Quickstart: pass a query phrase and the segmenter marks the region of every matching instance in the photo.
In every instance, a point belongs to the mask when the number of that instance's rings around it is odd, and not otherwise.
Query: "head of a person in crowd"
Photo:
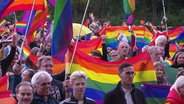
[[[46,96],[50,95],[50,91],[52,78],[50,74],[45,71],[38,71],[38,72],[34,74],[31,80],[32,85],[35,87],[36,91],[37,94],[44,97],[45,96]]]
[[[128,55],[130,48],[129,44],[126,42],[123,41],[119,42],[119,43],[117,47],[117,51],[123,60],[124,59],[128,56]]]
[[[34,41],[36,42],[40,42],[41,40],[41,32],[38,32],[35,37]]]
[[[164,47],[158,46],[159,49],[161,54],[161,57],[164,57],[165,53]]]
[[[121,58],[117,51],[118,50],[113,50],[109,53],[110,61],[111,62],[113,62],[121,60]]]
[[[15,91],[16,89],[16,98],[18,102],[17,104],[31,104],[32,101],[34,96],[34,88],[30,82],[23,82],[25,81],[21,82],[17,85]]]
[[[85,91],[86,90],[87,82],[86,84],[87,77],[86,73],[82,71],[76,71],[72,73],[70,77],[70,83],[71,87],[73,90],[73,96],[78,100],[83,100]]]
[[[35,56],[39,56],[40,48],[36,47],[33,47],[31,50],[30,54],[29,55]]]
[[[32,77],[35,73],[36,72],[32,69],[27,69],[23,71],[21,75],[22,79],[22,81],[26,81],[31,82],[31,79]]]
[[[102,56],[101,52],[98,50],[92,50],[91,52],[91,56],[97,58],[101,58]]]
[[[170,91],[174,89],[175,89],[178,94],[183,98],[184,96],[184,76],[179,76],[181,77],[178,77],[170,89]]]
[[[155,45],[158,46],[165,48],[166,42],[167,44],[167,40],[166,36],[160,35],[162,36],[158,36],[155,40]]]
[[[179,76],[184,76],[184,70],[179,70],[176,76],[176,78],[181,77]]]
[[[51,49],[52,42],[53,41],[49,40],[47,41],[46,41],[45,45],[45,49],[46,51],[50,51]]]
[[[145,21],[144,20],[140,20],[140,25],[144,25],[145,23]]]
[[[23,40],[24,39],[20,38],[17,43],[17,45],[21,47]]]
[[[125,63],[120,64],[118,70],[118,74],[121,80],[121,82],[122,86],[126,89],[129,89],[130,91],[129,87],[130,89],[133,83],[133,80],[135,75],[134,68],[132,64],[127,62],[123,62]]]
[[[41,71],[45,71],[52,75],[53,69],[53,61],[51,56],[42,56],[38,58],[38,63],[37,61],[38,65],[38,70]]]
[[[110,53],[113,49],[111,47],[107,47],[107,53]]]
[[[177,55],[176,53],[173,59],[174,65],[184,65],[184,52],[177,52]]]
[[[160,49],[156,46],[151,46],[148,48],[148,52],[149,52],[153,63],[157,61],[161,61],[161,54]]]
[[[145,45],[142,49],[142,52],[148,51],[149,45]]]
[[[155,68],[157,78],[160,78],[164,77],[165,73],[164,67],[164,63],[163,65],[160,61],[157,61],[153,63],[154,65],[154,70]]]

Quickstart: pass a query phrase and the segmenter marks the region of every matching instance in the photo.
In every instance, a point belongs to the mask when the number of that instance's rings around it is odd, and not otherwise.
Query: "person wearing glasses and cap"
[[[118,74],[121,80],[119,82],[116,87],[112,90],[106,93],[104,99],[103,104],[146,104],[146,103],[143,92],[139,89],[134,87],[136,86],[133,85],[133,79],[135,75],[134,69],[133,65],[127,62],[125,62],[119,65]]]

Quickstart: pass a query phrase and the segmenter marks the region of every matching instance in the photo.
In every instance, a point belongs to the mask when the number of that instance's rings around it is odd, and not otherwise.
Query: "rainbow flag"
[[[1,104],[17,104],[17,102],[12,95],[12,91],[10,90],[1,90],[0,93],[0,100]]]
[[[3,75],[0,79],[0,91],[3,90],[7,90],[8,88],[8,76],[7,75]]]
[[[116,49],[116,48],[118,45],[118,41],[117,41],[116,37],[112,38],[107,38],[106,41],[106,46],[108,47],[112,47],[110,48]]]
[[[123,4],[125,17],[127,21],[126,21],[128,24],[132,24],[134,17],[133,12],[134,14],[135,8],[135,1],[137,0],[123,0]]]
[[[89,53],[93,50],[97,50],[95,49],[102,51],[102,38],[100,37],[92,40],[90,40],[80,42],[78,42],[77,47],[77,49],[86,54],[91,54]],[[73,43],[73,46],[77,45],[75,44],[77,43]]]
[[[14,0],[1,0],[0,5],[0,18],[2,16],[4,12],[8,7]]]
[[[29,55],[31,51],[29,47],[28,46],[24,44],[23,47],[23,56],[25,60]]]
[[[54,14],[54,23],[52,39],[51,55],[62,62],[64,61],[66,50],[67,52],[67,48],[70,43],[71,40],[73,36],[72,23],[72,13],[71,4],[70,0],[57,0],[56,2],[56,6]]]
[[[136,37],[136,43],[140,49],[141,48],[145,46],[145,45],[149,45],[150,41],[152,40],[154,36],[146,27],[142,26],[132,26],[132,29]],[[114,26],[110,27],[107,27],[105,31],[106,34],[108,38],[118,37],[116,36],[121,33],[121,34],[125,34],[128,41],[130,43],[131,36],[131,32],[128,31],[128,26]]]
[[[85,72],[86,72],[88,77],[87,82],[86,96],[91,98],[97,101],[97,104],[102,104],[102,101],[104,97],[105,93],[114,88],[116,85],[120,80],[120,79],[118,76],[118,65],[123,62],[129,62],[133,64],[136,74],[135,78],[134,79],[134,83],[136,83],[136,85],[140,87],[140,84],[143,82],[155,82],[156,80],[156,76],[152,61],[151,60],[151,59],[148,52],[142,53],[144,54],[139,54],[138,56],[117,62],[108,62],[104,61],[91,57],[88,55],[84,53],[79,50],[76,50],[75,56],[70,70],[66,70],[68,74],[74,72],[72,71],[81,70]],[[70,65],[70,61],[72,56],[73,51],[73,47],[69,47],[69,58],[67,63],[67,67],[71,66]]]
[[[170,59],[168,58],[166,59],[165,59],[163,63],[165,66],[169,66],[173,65],[174,62]]]
[[[34,2],[34,0],[5,0],[1,2],[6,2],[10,1],[11,2],[10,5],[6,6],[5,6],[1,9],[5,11],[1,11],[4,13],[2,13],[2,17],[5,17],[7,15],[11,12],[19,11],[24,10],[31,10],[32,8],[32,6]],[[34,6],[33,10],[44,10],[45,9],[43,5],[44,5],[45,0],[36,0]]]
[[[0,27],[5,26],[6,22],[6,20],[1,20],[0,23]]]
[[[48,1],[44,0],[44,5],[41,5],[45,8],[44,9],[36,11],[36,13],[31,16],[34,17],[30,25],[30,27],[28,33],[26,37],[26,41],[28,45],[29,44],[33,41],[34,41],[34,34],[33,33],[39,28],[43,25],[44,25],[46,21],[47,9],[47,2]]]
[[[25,29],[26,27],[26,22],[17,22],[16,24],[16,28],[21,28]]]
[[[169,92],[171,86],[169,85],[161,85],[146,83],[144,83],[141,88],[143,92],[146,99],[147,104],[163,104],[166,99]]]

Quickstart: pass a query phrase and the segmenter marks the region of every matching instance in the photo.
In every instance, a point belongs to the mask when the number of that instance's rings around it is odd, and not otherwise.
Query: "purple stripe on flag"
[[[24,14],[21,21],[24,22],[28,22],[29,17],[31,12],[30,10],[26,10],[24,13]],[[18,32],[22,34],[24,34],[23,31],[24,33],[25,29],[20,29],[22,28],[16,30],[18,31]],[[26,23],[26,25],[27,25],[27,24]]]
[[[7,7],[8,9],[8,6],[15,0],[2,0],[0,3],[0,18],[6,9]]]
[[[72,13],[70,0],[67,0],[66,3],[64,6],[63,10],[60,12],[63,12],[59,15],[59,19],[54,30],[52,38],[53,42],[52,40],[52,49],[51,53],[53,57],[54,57],[62,62],[64,61],[65,54],[67,50],[68,46],[69,45],[71,40],[73,36],[71,35],[73,34],[72,29]],[[58,1],[59,2],[56,5],[58,5],[59,7],[59,3],[65,3],[65,1],[62,2]],[[56,9],[60,9],[62,8],[57,8],[57,6],[56,7]],[[54,15],[57,16],[58,12],[57,14]],[[55,11],[56,13],[56,10]]]
[[[56,0],[48,0],[49,3],[54,7],[55,7]]]

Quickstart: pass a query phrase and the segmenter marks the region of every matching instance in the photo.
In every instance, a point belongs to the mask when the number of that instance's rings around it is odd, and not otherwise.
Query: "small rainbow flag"
[[[173,65],[174,62],[170,59],[168,58],[164,60],[164,64],[165,66],[169,66]]]
[[[6,24],[6,20],[1,20],[0,23],[0,27],[4,26]]]
[[[16,28],[22,28],[22,29],[26,28],[26,22],[17,22],[16,24]]]
[[[30,48],[26,45],[24,43],[23,48],[23,58],[26,59],[30,53],[31,52]]]

